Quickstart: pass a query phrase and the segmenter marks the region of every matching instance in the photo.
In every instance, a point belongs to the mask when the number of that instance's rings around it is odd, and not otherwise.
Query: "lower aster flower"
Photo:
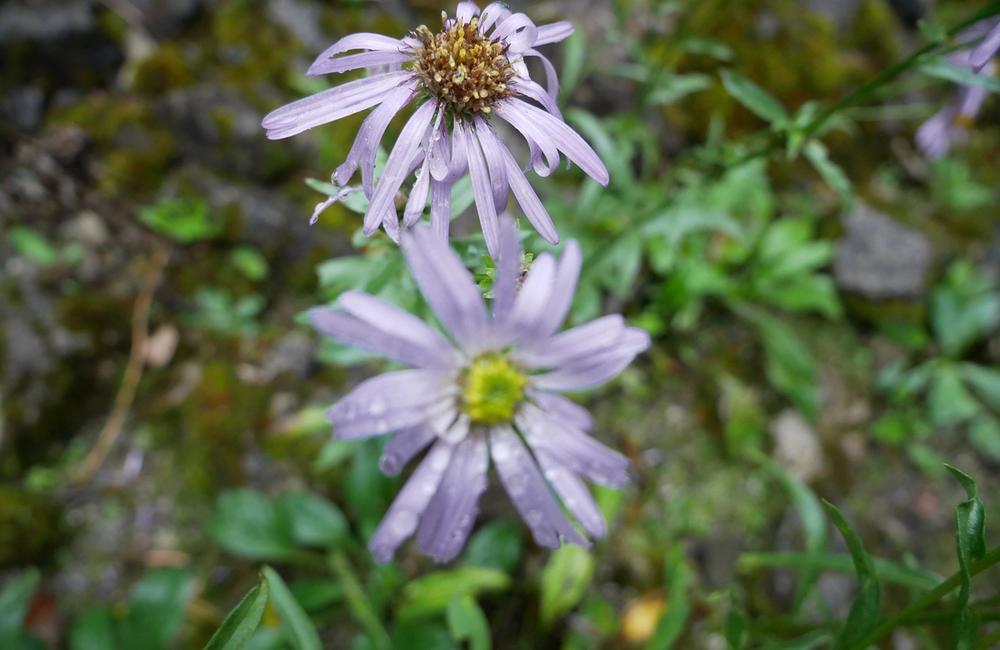
[[[535,47],[564,40],[574,29],[566,21],[537,26],[524,13],[511,13],[502,3],[494,2],[481,11],[473,2],[460,2],[453,18],[442,14],[443,26],[436,34],[423,25],[403,39],[362,32],[342,38],[318,57],[306,74],[316,75],[365,69],[371,76],[340,85],[280,108],[264,118],[263,125],[271,139],[285,138],[376,106],[363,123],[345,162],[333,172],[333,181],[342,188],[360,168],[362,189],[369,200],[363,231],[370,236],[381,226],[397,242],[401,228],[394,198],[408,177],[417,173],[401,218],[405,228],[419,221],[429,200],[431,227],[446,239],[451,216],[451,185],[469,173],[485,241],[491,255],[497,256],[499,243],[499,218],[512,192],[528,220],[548,242],[558,243],[558,233],[520,166],[495,129],[495,118],[506,122],[528,142],[533,171],[545,177],[558,167],[561,152],[601,184],[608,184],[608,171],[591,147],[564,122],[556,103],[558,83],[554,67]],[[408,105],[417,104],[393,147],[380,177],[375,177],[375,153],[392,119]],[[537,57],[546,72],[546,88],[532,80],[524,60]],[[343,196],[343,192],[317,206],[317,213]]]
[[[490,458],[509,497],[540,545],[556,548],[564,541],[586,545],[586,539],[566,516],[555,494],[588,537],[604,537],[606,523],[582,479],[617,488],[628,482],[628,459],[589,436],[594,424],[589,412],[559,393],[593,388],[617,376],[650,342],[645,331],[628,326],[620,315],[610,315],[559,333],[572,301],[581,265],[580,248],[570,241],[559,261],[547,253],[537,257],[521,283],[521,250],[514,224],[505,217],[499,225],[499,253],[491,310],[487,308],[475,283],[453,250],[423,224],[402,235],[402,249],[415,281],[446,332],[446,336],[409,313],[362,292],[346,292],[333,307],[313,309],[310,320],[321,333],[411,367],[366,380],[328,410],[336,438],[348,440],[394,433],[379,462],[384,473],[395,474],[424,449],[429,449],[396,498],[368,544],[377,561],[388,562],[402,542],[415,533],[419,550],[443,562],[452,559],[461,551],[476,519],[479,498],[487,487]]]

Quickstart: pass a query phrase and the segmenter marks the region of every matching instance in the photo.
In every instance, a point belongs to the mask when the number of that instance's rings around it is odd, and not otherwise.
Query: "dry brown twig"
[[[145,353],[148,337],[148,322],[154,295],[169,258],[168,250],[159,244],[152,254],[150,265],[145,275],[143,285],[134,303],[131,322],[131,343],[130,352],[119,389],[114,400],[113,408],[99,434],[95,444],[72,477],[79,482],[89,481],[100,467],[119,438],[136,395],[145,365]]]

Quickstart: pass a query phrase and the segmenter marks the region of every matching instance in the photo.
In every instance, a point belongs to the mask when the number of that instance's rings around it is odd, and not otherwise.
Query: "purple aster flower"
[[[1000,20],[997,20],[979,45],[970,54],[969,61],[974,71],[979,72],[1000,52]]]
[[[429,201],[432,228],[446,239],[451,215],[451,186],[468,172],[487,248],[495,258],[499,247],[499,218],[512,192],[528,220],[548,242],[558,243],[558,232],[522,170],[496,130],[499,121],[508,124],[528,142],[531,168],[542,177],[557,169],[561,153],[600,183],[607,185],[608,171],[591,147],[564,122],[556,104],[558,82],[553,65],[535,48],[564,40],[574,31],[567,21],[537,26],[524,13],[511,13],[502,3],[494,2],[481,11],[474,2],[459,2],[454,18],[442,13],[443,28],[435,34],[424,25],[402,39],[364,32],[343,37],[319,56],[307,72],[309,76],[363,69],[371,74],[277,109],[262,120],[269,139],[287,138],[311,128],[375,107],[364,121],[345,162],[333,173],[333,182],[343,187],[360,168],[362,189],[369,200],[363,231],[370,236],[381,226],[397,242],[401,231],[394,198],[408,177],[417,172],[401,220],[406,228],[419,221]],[[411,103],[417,105],[392,148],[380,177],[375,177],[375,154],[391,120]],[[545,89],[531,79],[525,62],[529,57],[539,59],[547,76]],[[341,197],[342,193],[317,206],[317,213]]]
[[[330,408],[328,415],[338,439],[359,439],[396,432],[385,448],[379,465],[386,474],[397,474],[405,464],[425,449],[429,449],[394,501],[370,541],[369,548],[379,562],[389,561],[404,540],[415,533],[419,550],[439,560],[448,561],[461,551],[476,519],[478,499],[485,489],[490,458],[509,496],[539,544],[555,549],[564,541],[586,545],[586,540],[564,513],[553,491],[587,534],[595,539],[605,535],[605,522],[582,479],[617,488],[628,482],[628,459],[589,436],[594,423],[588,412],[559,393],[593,388],[617,376],[649,343],[649,336],[613,314],[558,333],[572,301],[581,265],[581,250],[572,240],[559,260],[548,254],[539,255],[521,283],[520,246],[512,220],[505,218],[499,223],[499,253],[491,310],[487,308],[474,281],[450,247],[427,226],[419,225],[402,235],[403,252],[417,285],[447,333],[447,337],[407,312],[362,292],[346,292],[333,308],[317,308],[310,313],[315,328],[336,340],[374,352],[412,368],[385,373],[362,383]]]

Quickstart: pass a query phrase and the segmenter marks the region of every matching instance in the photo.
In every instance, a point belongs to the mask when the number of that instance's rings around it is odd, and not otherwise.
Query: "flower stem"
[[[859,650],[870,647],[885,637],[896,628],[912,619],[918,614],[937,602],[957,587],[961,581],[961,572],[956,572],[901,612],[880,625],[855,646],[855,650]],[[970,567],[970,574],[974,576],[1000,563],[1000,545],[986,553],[981,560],[973,563]]]
[[[379,650],[388,650],[391,645],[391,640],[386,630],[380,621],[349,562],[342,552],[334,551],[329,557],[329,565],[332,571],[339,581],[349,608],[354,618],[366,631],[375,648]]]

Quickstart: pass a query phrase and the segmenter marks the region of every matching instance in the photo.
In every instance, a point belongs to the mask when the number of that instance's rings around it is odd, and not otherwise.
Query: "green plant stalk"
[[[975,650],[989,650],[992,648],[996,647],[996,644],[1000,643],[1000,628],[992,633],[981,639],[975,647]]]
[[[356,620],[366,631],[375,648],[379,650],[388,650],[391,646],[391,640],[389,635],[371,606],[361,584],[343,553],[339,551],[333,551],[329,557],[330,568],[341,584],[347,604]]]
[[[924,58],[942,49],[946,42],[928,43],[908,57],[884,69],[870,80],[855,89],[822,112],[801,130],[802,141],[806,142],[820,130],[840,111],[851,108],[905,72],[916,67],[923,62]],[[989,17],[1000,15],[1000,0],[994,0],[985,7],[974,13],[947,31],[949,38],[958,34],[971,25]],[[743,156],[727,166],[727,170],[737,167],[766,155],[784,143],[779,139],[773,136],[764,146]]]
[[[855,646],[855,650],[862,650],[878,642],[899,626],[911,620],[918,614],[939,601],[945,596],[958,587],[961,581],[961,572],[956,572],[935,588],[917,600],[898,614],[881,624],[860,642]],[[982,559],[970,565],[970,574],[974,576],[1000,563],[1000,545],[987,552]]]

